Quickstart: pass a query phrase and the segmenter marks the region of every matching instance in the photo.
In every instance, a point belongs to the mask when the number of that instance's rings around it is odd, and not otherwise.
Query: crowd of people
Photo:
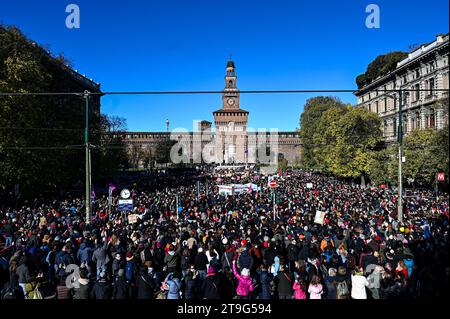
[[[404,197],[403,221],[397,219],[397,196],[393,190],[361,186],[324,175],[298,170],[291,170],[277,175],[277,188],[268,188],[267,177],[254,170],[217,170],[206,168],[193,173],[176,176],[168,172],[135,184],[131,190],[134,207],[132,212],[118,210],[117,201],[120,187],[114,192],[115,198],[110,212],[107,196],[95,199],[92,220],[86,221],[83,199],[77,198],[49,201],[35,200],[17,208],[2,206],[0,210],[0,286],[2,299],[316,299],[369,299],[433,298],[447,295],[449,272],[448,255],[449,199],[447,194],[441,193],[436,196],[432,191],[416,191]],[[219,194],[217,184],[248,183],[256,183],[261,188],[229,196]],[[317,211],[324,212],[323,219],[317,222]],[[131,214],[138,217],[132,222],[128,218]]]

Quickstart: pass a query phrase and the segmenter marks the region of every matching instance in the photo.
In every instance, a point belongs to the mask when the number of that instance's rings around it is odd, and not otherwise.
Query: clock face
[[[235,103],[234,99],[230,98],[227,100],[227,102],[229,105],[233,105]]]
[[[120,194],[122,198],[126,199],[130,197],[130,191],[127,189],[123,189]]]

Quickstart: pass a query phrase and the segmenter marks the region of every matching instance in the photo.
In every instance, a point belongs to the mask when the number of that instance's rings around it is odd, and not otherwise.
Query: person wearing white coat
[[[366,287],[369,285],[369,281],[367,279],[363,274],[363,270],[359,268],[356,272],[356,269],[353,275],[352,273],[351,279],[352,283],[351,296],[352,299],[367,299]]]

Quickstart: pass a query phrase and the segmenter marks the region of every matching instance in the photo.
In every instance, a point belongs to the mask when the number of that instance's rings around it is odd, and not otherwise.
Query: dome
[[[227,68],[235,68],[234,62],[231,60],[230,59],[227,63]]]

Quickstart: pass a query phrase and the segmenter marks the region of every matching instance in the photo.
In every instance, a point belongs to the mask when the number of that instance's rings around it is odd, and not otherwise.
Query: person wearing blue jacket
[[[413,269],[415,264],[414,261],[413,256],[409,254],[406,254],[404,260],[404,262],[407,268],[408,272],[408,278],[410,278],[412,274]]]
[[[125,276],[126,284],[128,291],[128,296],[133,299],[135,295],[135,285],[136,269],[136,265],[134,260],[134,256],[132,252],[128,252],[126,256]]]
[[[77,257],[78,259],[81,264],[86,264],[92,260],[93,250],[92,248],[88,246],[84,241],[83,243],[81,243],[79,250],[78,248]]]
[[[170,273],[166,278],[165,282],[168,287],[169,291],[168,289],[167,299],[172,299],[176,300],[177,299],[181,299],[180,293],[181,287],[180,275],[177,273]]]
[[[239,268],[241,272],[244,268],[248,269],[252,269],[253,263],[253,258],[248,252],[248,248],[246,247],[242,253],[239,258]]]
[[[274,277],[273,274],[269,273],[269,272],[266,265],[262,264],[258,270],[257,269],[257,273],[259,278],[259,284],[258,282],[259,290],[259,296],[258,294],[259,299],[264,299],[266,300],[271,299],[270,287],[270,283],[271,283]]]

